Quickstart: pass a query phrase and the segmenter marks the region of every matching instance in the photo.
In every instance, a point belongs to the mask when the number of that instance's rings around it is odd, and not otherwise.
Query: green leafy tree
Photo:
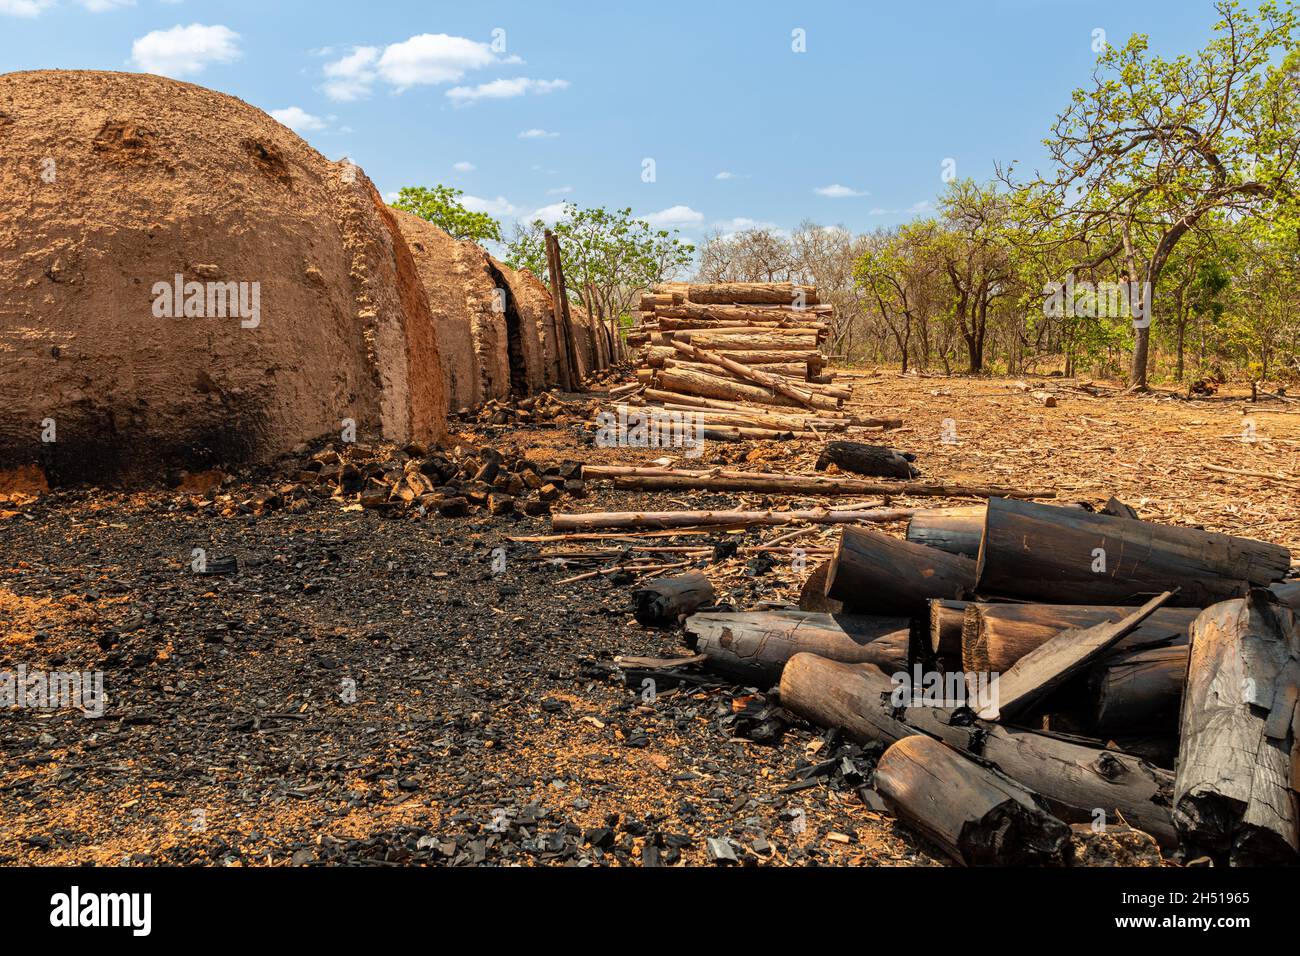
[[[1025,184],[1046,224],[1102,246],[1101,261],[1111,260],[1123,279],[1140,285],[1129,386],[1147,388],[1150,324],[1156,310],[1155,293],[1176,245],[1203,216],[1218,210],[1238,217],[1273,212],[1281,202],[1289,205],[1300,152],[1300,100],[1297,96],[1297,16],[1291,4],[1262,3],[1254,15],[1227,0],[1215,4],[1220,16],[1212,41],[1195,55],[1165,59],[1149,52],[1147,36],[1135,35],[1122,47],[1110,47],[1100,56],[1091,87],[1076,90],[1046,142],[1058,173]]]
[[[608,325],[611,336],[617,336],[617,325],[629,315],[640,292],[681,272],[691,261],[695,247],[679,238],[676,231],[657,230],[632,215],[631,209],[580,208],[566,202],[563,215],[553,228],[560,245],[562,266],[568,291],[589,314]],[[539,220],[519,225],[507,247],[506,260],[513,268],[527,268],[538,276],[549,277],[545,249],[546,223]]]
[[[393,207],[409,212],[439,227],[458,240],[470,240],[481,243],[488,240],[501,241],[502,237],[499,222],[486,213],[469,211],[458,201],[464,191],[439,184],[431,189],[426,187],[403,187]]]

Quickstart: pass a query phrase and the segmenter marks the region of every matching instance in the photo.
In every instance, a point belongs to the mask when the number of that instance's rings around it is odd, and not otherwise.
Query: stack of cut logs
[[[689,644],[712,665],[761,687],[778,681],[781,706],[817,724],[888,747],[875,772],[875,790],[896,813],[961,863],[1066,862],[1073,824],[1142,830],[1184,859],[1236,865],[1300,862],[1300,580],[1287,580],[1292,558],[1284,547],[1230,535],[1144,521],[1114,498],[1101,510],[992,497],[978,506],[917,511],[904,540],[865,528],[847,526],[831,561],[812,572],[798,610],[742,613],[699,612],[686,619]]]
[[[706,422],[706,437],[718,439],[813,437],[855,426],[853,417],[840,410],[850,390],[832,384],[833,376],[824,371],[826,360],[820,346],[828,337],[832,306],[820,304],[815,288],[787,283],[668,284],[657,286],[640,300],[641,322],[627,338],[631,346],[643,346],[636,382],[614,389],[610,397],[672,412],[689,412]]]

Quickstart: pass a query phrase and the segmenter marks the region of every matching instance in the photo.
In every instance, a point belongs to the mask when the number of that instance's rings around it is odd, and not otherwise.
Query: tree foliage
[[[458,201],[464,191],[439,184],[432,188],[422,187],[403,187],[396,202],[392,203],[393,207],[409,212],[439,227],[458,240],[485,241],[501,241],[502,237],[499,222],[487,213],[469,211]]]
[[[641,292],[680,273],[691,261],[695,247],[681,239],[676,231],[658,230],[633,215],[630,209],[581,208],[566,202],[563,215],[552,228],[559,241],[562,267],[569,295],[594,317],[615,325],[630,315]],[[527,224],[518,224],[506,251],[506,260],[513,268],[525,268],[549,280],[545,247],[546,224],[539,219]]]

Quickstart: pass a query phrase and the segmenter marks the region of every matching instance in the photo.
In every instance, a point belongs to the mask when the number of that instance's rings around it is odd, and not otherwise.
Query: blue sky
[[[1116,45],[1143,31],[1161,53],[1191,52],[1207,40],[1216,15],[1208,0],[1049,0],[782,2],[716,0],[632,2],[300,2],[293,0],[0,0],[0,71],[58,67],[157,71],[233,94],[284,119],[329,158],[352,157],[387,195],[404,185],[444,183],[465,190],[470,203],[510,223],[567,200],[586,206],[622,206],[692,238],[760,223],[789,229],[805,218],[862,232],[908,220],[938,195],[944,161],[954,159],[958,176],[989,177],[995,160],[1035,163],[1052,119],[1090,74],[1096,29]]]

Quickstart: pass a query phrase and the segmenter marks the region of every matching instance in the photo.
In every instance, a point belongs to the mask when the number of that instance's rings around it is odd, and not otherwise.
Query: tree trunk
[[[685,623],[687,647],[710,658],[707,666],[749,684],[765,688],[778,681],[784,665],[796,653],[807,652],[836,661],[873,664],[890,673],[906,670],[909,620],[905,618],[782,610],[765,612],[693,614]]]
[[[1290,553],[1285,547],[1227,535],[1009,499],[993,498],[988,501],[984,540],[980,551],[978,589],[981,594],[1063,603],[1136,604],[1161,591],[1180,588],[1173,601],[1178,606],[1203,607],[1221,600],[1244,595],[1252,584],[1262,586],[1281,579],[1290,568]]]
[[[919,731],[984,760],[1025,787],[1040,794],[1058,816],[1068,821],[1093,822],[1100,810],[1108,821],[1121,819],[1153,836],[1165,847],[1177,842],[1168,807],[1173,793],[1174,776],[1124,752],[1094,748],[1058,737],[981,721],[967,712],[907,706],[907,694],[898,691],[894,682],[874,666],[844,664],[801,653],[786,663],[779,688],[782,706],[821,726],[840,728],[857,740],[891,743]]]
[[[894,743],[879,760],[873,778],[874,786],[897,816],[932,841],[957,862],[969,866],[992,865],[1064,865],[1070,856],[1071,828],[1047,812],[1036,795],[1004,775],[981,765],[936,739],[917,734]]]
[[[928,610],[927,601],[933,598],[960,599],[973,589],[976,563],[967,558],[904,541],[879,532],[846,527],[827,574],[827,596],[842,601],[849,610],[871,613],[918,615]]]
[[[1300,784],[1294,773],[1300,714],[1297,710],[1297,686],[1300,682],[1300,636],[1293,613],[1253,593],[1249,598],[1222,602],[1202,613],[1193,624],[1191,654],[1181,720],[1181,738],[1173,817],[1183,841],[1193,853],[1210,853],[1217,861],[1237,865],[1295,863],[1300,857],[1300,808],[1295,790]]]
[[[700,362],[721,368],[736,378],[791,400],[799,405],[811,409],[816,407],[817,392],[809,388],[802,387],[783,377],[761,371],[751,365],[740,364],[727,358],[724,353],[718,353],[687,343],[674,341],[673,345],[678,351]]]
[[[788,363],[802,363],[808,365],[810,370],[820,370],[824,362],[821,353],[814,350],[799,350],[777,349],[775,350],[727,350],[727,358],[739,363],[749,365],[764,365]],[[652,367],[662,367],[667,360],[676,357],[678,351],[671,346],[650,345],[644,353],[646,364]]]

